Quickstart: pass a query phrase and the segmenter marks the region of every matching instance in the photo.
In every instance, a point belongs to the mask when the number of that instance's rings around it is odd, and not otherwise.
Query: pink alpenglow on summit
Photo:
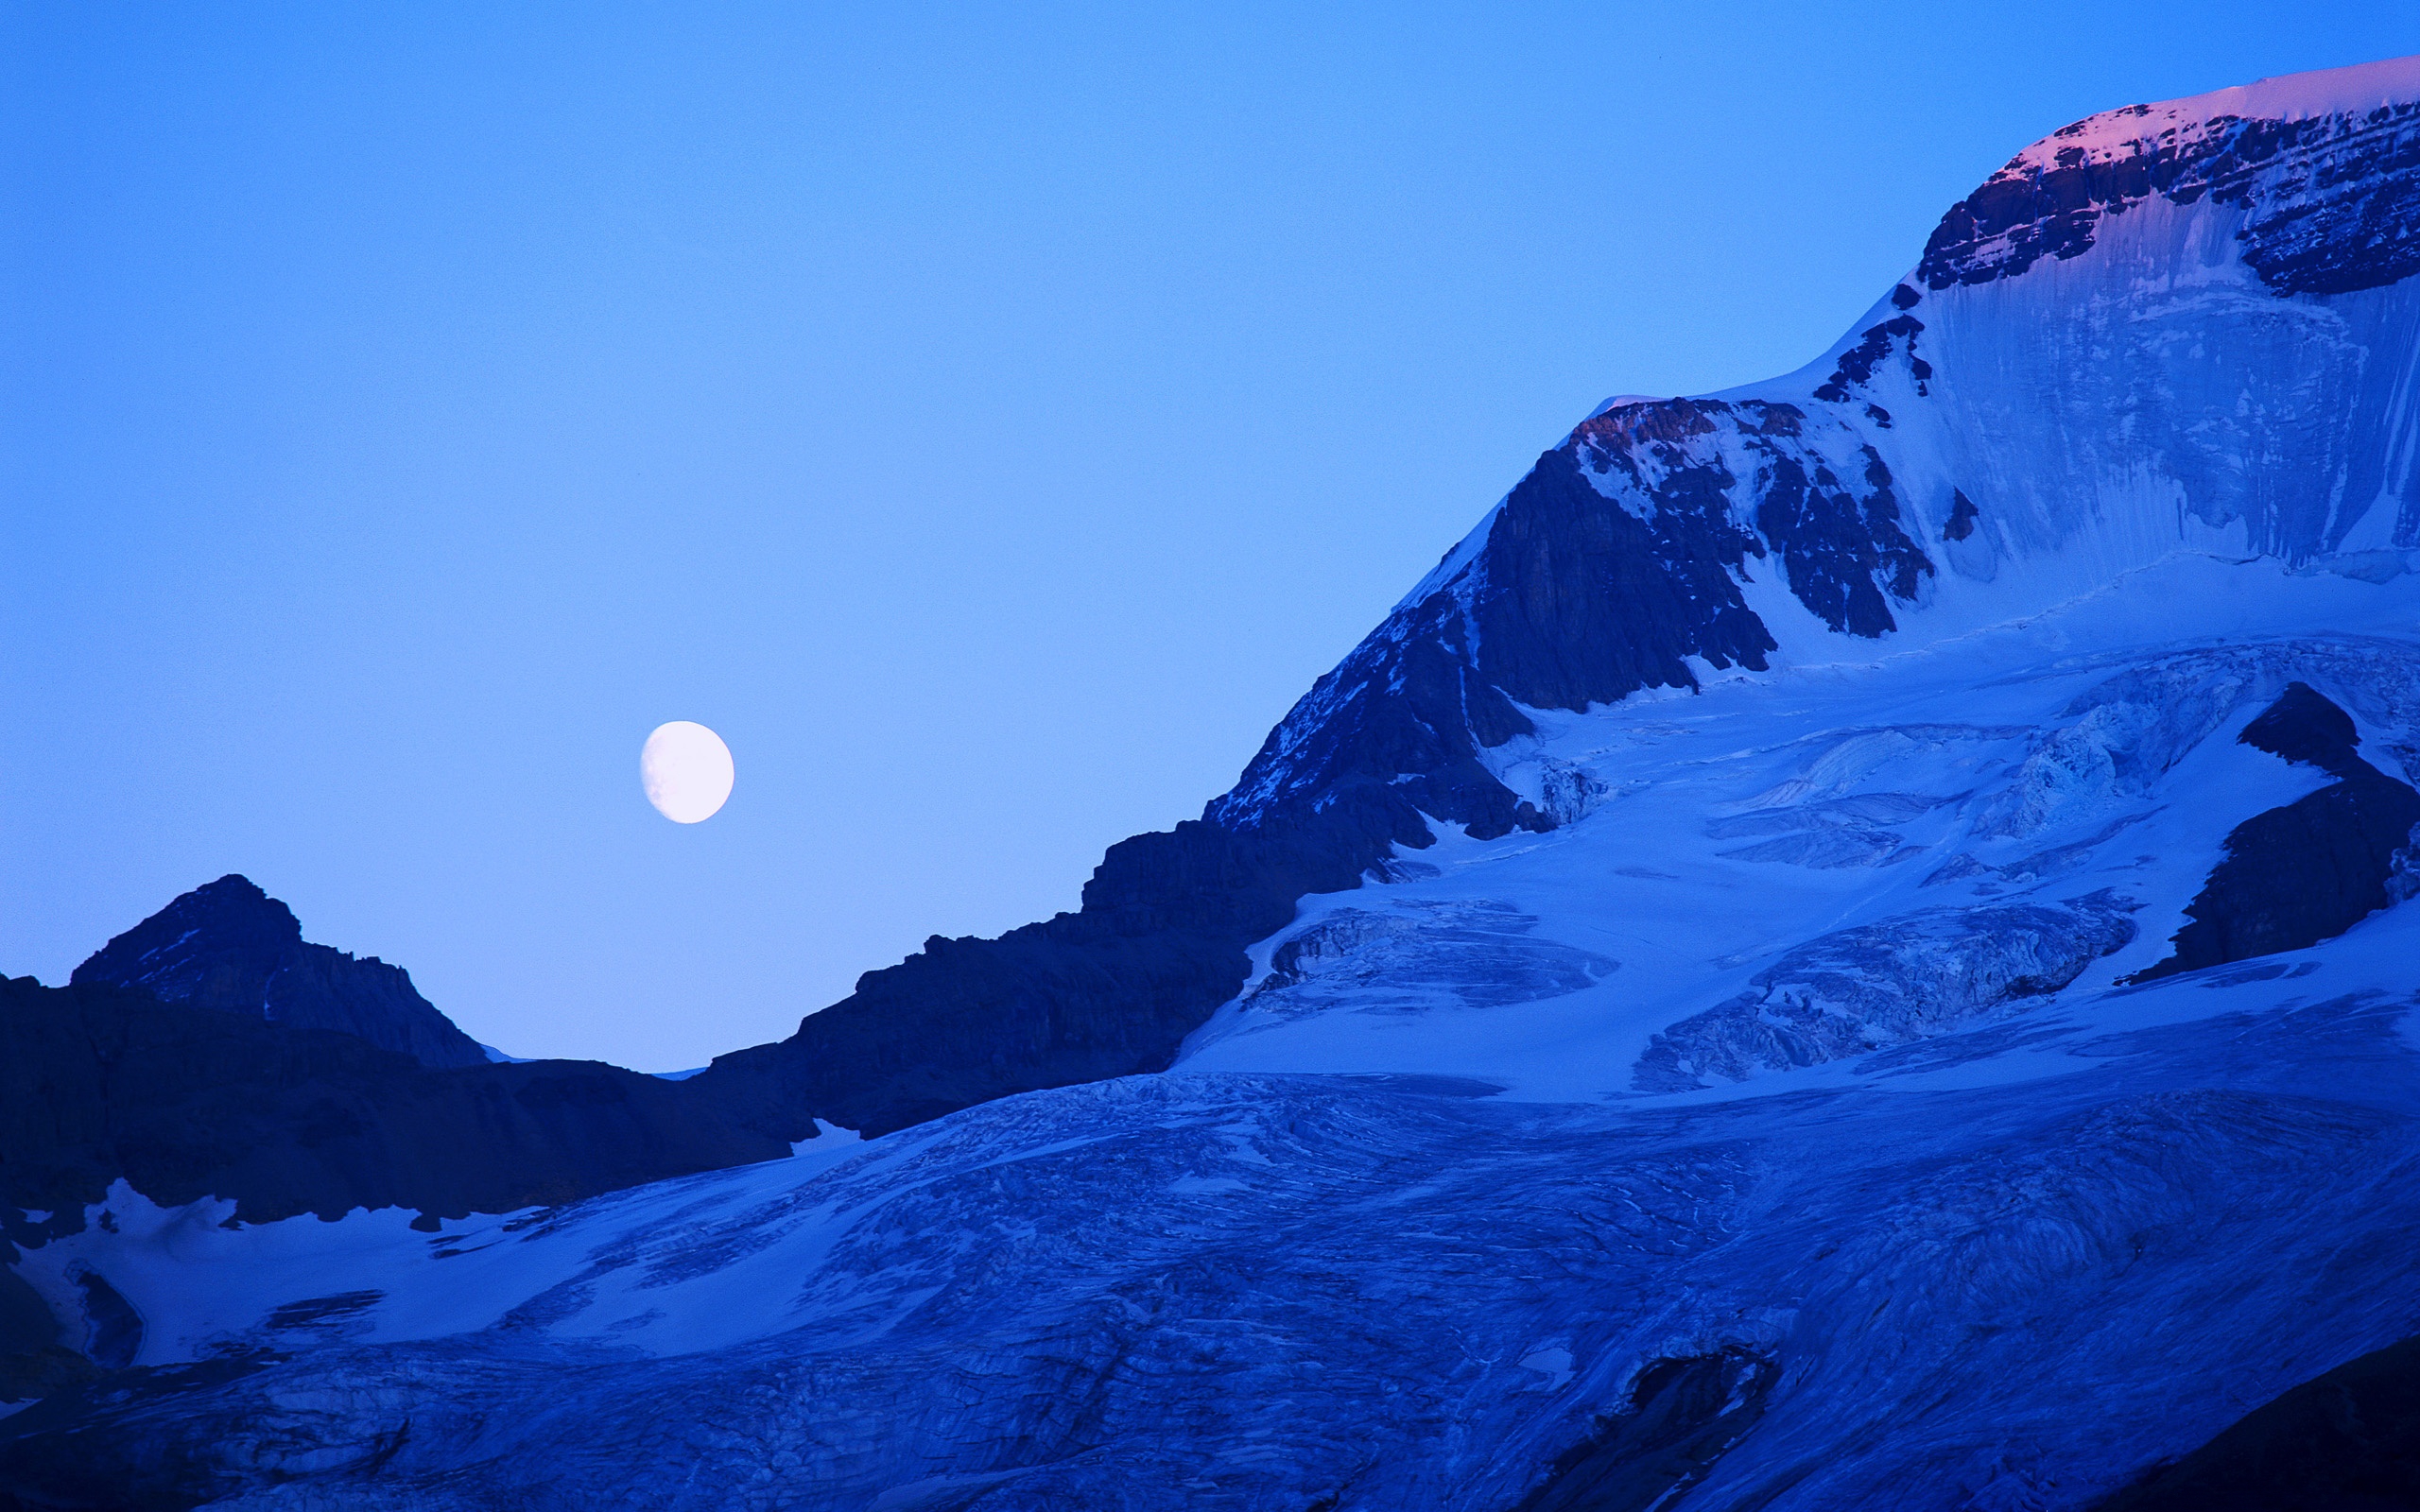
[[[990,939],[935,937],[775,1043],[730,1052],[682,1082],[382,1061],[343,1108],[310,1097],[286,1122],[195,1095],[182,1138],[227,1153],[211,1197],[140,1190],[156,1140],[23,1145],[106,1103],[116,1038],[52,1030],[78,1010],[160,1023],[167,1004],[0,981],[39,1043],[104,1091],[16,1125],[0,1185],[22,1287],[128,1377],[0,1422],[0,1502],[96,1506],[125,1485],[165,1505],[585,1509],[608,1505],[967,1512],[1638,1508],[2073,1512],[2420,1504],[2406,1428],[2420,1384],[2410,1237],[2420,1223],[2420,1038],[2411,1025],[2420,889],[2420,61],[2403,60],[2100,114],[2029,147],[1945,215],[1911,271],[1810,365],[1723,394],[1616,400],[1565,432],[1282,722],[1202,818],[1112,847],[1073,910]],[[462,1212],[433,1176],[382,1155],[446,1090],[558,1164],[520,1213]],[[424,1209],[299,1218],[253,1190],[302,1177]],[[731,1163],[662,1181],[629,1160],[681,1131]]]

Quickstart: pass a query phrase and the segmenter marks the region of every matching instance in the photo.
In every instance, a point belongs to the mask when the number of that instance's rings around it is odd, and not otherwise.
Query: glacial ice
[[[1816,1064],[1962,1028],[1998,1010],[2065,988],[2093,961],[2131,943],[2136,934],[2126,900],[2105,888],[2077,900],[1917,912],[1822,936],[1795,948],[1753,981],[1752,991],[1657,1034],[1640,1061],[1634,1082],[1645,1091],[1695,1089],[1705,1074],[1741,1080],[1756,1072]]]
[[[1247,1011],[1288,1017],[1340,1006],[1359,1011],[1415,1012],[1441,1005],[1499,1005],[1556,997],[1592,986],[1616,969],[1618,963],[1590,952],[1530,937],[1538,920],[1498,902],[1473,899],[1406,903],[1390,909],[1338,908],[1275,948],[1270,969],[1240,1000]]]
[[[216,1205],[163,1213],[121,1188],[112,1222],[26,1252],[19,1269],[71,1312],[84,1266],[140,1314],[154,1384],[81,1420],[78,1454],[184,1476],[232,1507],[973,1507],[1520,1506],[1567,1464],[1617,1468],[1625,1412],[1679,1412],[1689,1381],[1760,1383],[1755,1413],[1703,1428],[1729,1444],[1688,1497],[1706,1505],[2078,1505],[2152,1455],[2183,1452],[2266,1396],[2408,1332],[2401,1162],[2420,1157],[2420,1049],[2406,1033],[2420,914],[2397,906],[2311,951],[2130,988],[2236,820],[2307,790],[2306,777],[2233,739],[2269,679],[2308,679],[2378,730],[2407,732],[2420,578],[2379,585],[2188,557],[2150,574],[2143,597],[2206,608],[2201,625],[2114,596],[1862,668],[1784,671],[1565,718],[1531,753],[1590,773],[1615,796],[1550,833],[1440,838],[1420,874],[1317,899],[1260,954],[1262,974],[1169,1074],[1014,1096],[874,1141],[828,1132],[790,1160],[416,1234],[397,1211],[226,1229]],[[2123,702],[2174,714],[2125,722],[2123,813],[2051,816],[2029,838],[1978,836],[2052,734]],[[1739,820],[1888,829],[1925,858],[1876,872],[1780,868],[1733,858]],[[2046,845],[2073,852],[2052,874],[2016,881]],[[1992,868],[1925,885],[1955,856]],[[2176,648],[2223,622],[2235,645]]]
[[[1058,1090],[994,1103],[865,1146],[836,1165],[784,1161],[599,1199],[569,1211],[448,1226],[449,1261],[396,1222],[377,1240],[307,1219],[218,1235],[219,1251],[147,1265],[139,1212],[114,1244],[67,1240],[169,1324],[205,1313],[275,1341],[286,1359],[225,1352],[98,1414],[85,1451],[147,1444],[163,1477],[185,1455],[231,1467],[213,1482],[226,1507],[1127,1507],[1514,1506],[1655,1379],[1715,1358],[1772,1372],[1759,1413],[1692,1495],[1722,1507],[1788,1490],[1793,1504],[1962,1507],[2022,1495],[2075,1506],[2137,1456],[2187,1448],[2258,1400],[2408,1329],[2403,1164],[2420,1153],[2420,1061],[2399,1035],[2410,999],[2365,988],[2420,943],[2402,910],[2306,957],[2310,972],[2172,982],[1876,1056],[1789,1095],[1608,1103],[1518,1102],[1452,1079],[1178,1074]],[[337,1273],[383,1293],[348,1339],[278,1327]],[[486,1322],[438,1330],[406,1320],[460,1294],[481,1256]],[[333,1262],[313,1278],[289,1263],[315,1245]],[[288,1255],[282,1292],[254,1258]]]
[[[213,1507],[849,1509],[1288,1508],[1538,1512],[1600,1495],[1699,1508],[2077,1509],[2295,1383],[2415,1332],[2409,1254],[2420,1149],[2420,909],[2390,905],[2313,947],[2143,983],[2238,825],[2325,780],[2236,742],[2242,726],[2296,679],[2349,711],[2380,767],[2420,762],[2420,278],[2337,294],[2275,293],[2244,259],[2242,204],[2150,196],[2099,217],[2088,246],[1988,281],[1896,289],[1816,365],[1714,404],[1622,403],[1574,435],[1594,500],[1636,521],[1687,502],[1741,533],[1783,466],[1831,471],[1824,507],[1893,511],[1890,549],[1835,561],[1740,551],[1734,587],[1778,644],[1764,668],[1703,655],[1615,700],[1530,709],[1480,764],[1551,824],[1485,838],[1451,822],[1253,946],[1253,976],[1161,1074],[1025,1092],[863,1142],[830,1130],[787,1160],[415,1233],[398,1211],[227,1228],[223,1204],[164,1211],[121,1187],[83,1230],[25,1252],[17,1268],[89,1340],[136,1351],[113,1396],[29,1406],[0,1428],[0,1468],[65,1494],[95,1474]],[[1281,728],[1220,814],[1250,816],[1316,782],[1322,726],[1369,702],[1423,606],[1478,604],[1501,506]],[[2099,118],[2031,151],[2121,154],[2147,130],[2420,96],[2410,60]],[[1889,618],[1886,634],[1836,634],[1816,605]],[[1659,1424],[1705,1452],[1650,1472]]]

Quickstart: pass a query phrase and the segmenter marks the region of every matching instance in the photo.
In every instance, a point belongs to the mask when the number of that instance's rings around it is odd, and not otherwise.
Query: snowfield
[[[2294,679],[2343,702],[2382,761],[2420,725],[2420,578],[2378,583],[2183,556],[2136,583],[2017,625],[1867,664],[1806,665],[1576,716],[1509,759],[1588,774],[1588,812],[1549,834],[1441,841],[1387,883],[1312,900],[1265,955],[1318,938],[1221,1011],[1169,1074],[1013,1097],[873,1142],[831,1130],[788,1160],[422,1233],[395,1211],[226,1228],[222,1204],[163,1212],[122,1188],[84,1232],[28,1252],[20,1270],[70,1311],[95,1272],[142,1318],[141,1364],[190,1366],[206,1385],[126,1402],[104,1430],[136,1444],[213,1444],[236,1507],[640,1504],[711,1507],[1378,1506],[1508,1507],[1618,1416],[1651,1369],[1733,1372],[1737,1438],[1690,1499],[1735,1505],[1787,1486],[1789,1505],[2070,1505],[2340,1361],[2420,1330],[2405,1253],[2420,1141],[2420,1057],[2410,1036],[2420,913],[2395,907],[2319,947],[2129,988],[2117,981],[2158,959],[2231,825],[2312,790],[2311,773],[2234,739]],[[2160,605],[2215,605],[2237,632],[2218,641]],[[1854,836],[1855,850],[1771,850],[1763,837]],[[317,1473],[376,1462],[374,1481],[329,1486]]]
[[[1367,755],[1355,730],[1419,729],[1403,750],[1466,752],[1523,804],[1509,833],[1434,817],[1348,890],[1307,895],[1166,1072],[1008,1096],[873,1140],[828,1127],[786,1160],[420,1231],[397,1210],[243,1226],[217,1201],[165,1211],[125,1187],[16,1267],[122,1374],[96,1397],[26,1405],[0,1426],[0,1465],[49,1495],[268,1509],[2081,1509],[2311,1376],[2420,1331],[2410,1251],[2420,1205],[2420,833],[2362,833],[2344,771],[2400,803],[2420,772],[2420,287],[2383,242],[2311,248],[2359,193],[2399,204],[2420,152],[2376,158],[2373,183],[2310,170],[2420,140],[2420,63],[2407,60],[2100,116],[2030,148],[1947,221],[1924,266],[1802,372],[1712,399],[1609,401],[1500,506],[1283,725],[1213,822],[1319,812]],[[1603,671],[1575,647],[1505,638],[1574,620],[1603,581],[1514,573],[1584,541],[1632,541],[1676,588],[1662,621],[1588,621],[1625,655],[1650,632],[1698,635],[1680,687],[1641,667],[1615,696],[1472,715],[1481,673],[1566,690]],[[2204,156],[2068,219],[2024,198],[2040,177],[2174,149]],[[2181,929],[2215,919],[2314,942],[2164,976]],[[2318,763],[2243,737],[2273,710],[2349,722],[2359,744]],[[2357,903],[2324,927],[2298,880],[2307,866]],[[2227,155],[2273,126],[2276,155]]]

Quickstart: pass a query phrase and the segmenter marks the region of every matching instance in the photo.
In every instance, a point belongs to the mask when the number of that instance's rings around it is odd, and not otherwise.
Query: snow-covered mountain
[[[554,1207],[413,1226],[402,1208],[259,1223],[120,1184],[85,1214],[47,1215],[12,1272],[85,1356],[122,1367],[0,1418],[0,1487],[42,1506],[1027,1508],[2047,1508],[2211,1504],[2201,1444],[2297,1418],[2292,1388],[2409,1390],[2420,1300],[2406,1251],[2420,1212],[2420,59],[2103,113],[2031,146],[1945,216],[1913,270],[1807,369],[1721,396],[1613,401],[1568,434],[1288,717],[1203,820],[1113,850],[1077,912],[993,941],[935,941],[776,1044],[733,1055],[679,1087],[796,1154]],[[2272,1473],[2325,1505],[2388,1418],[2352,1414],[2221,1477],[2254,1505]]]

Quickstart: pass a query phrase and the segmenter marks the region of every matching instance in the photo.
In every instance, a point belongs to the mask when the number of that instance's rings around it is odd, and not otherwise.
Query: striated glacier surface
[[[1197,1034],[1171,1071],[1004,1098],[875,1140],[828,1128],[788,1159],[420,1232],[399,1210],[244,1225],[216,1201],[162,1210],[122,1184],[81,1230],[24,1250],[17,1274],[129,1366],[0,1421],[0,1469],[42,1504],[431,1508],[613,1504],[697,1508],[1401,1507],[1710,1506],[2083,1506],[2321,1371],[2420,1332],[2406,1252],[2420,1142],[2420,911],[2390,906],[2315,947],[2126,986],[2167,953],[2235,824],[2312,793],[2325,776],[2237,738],[2299,683],[2390,745],[2420,665],[2420,589],[2195,558],[2157,571],[2157,585],[1870,664],[1782,670],[1564,718],[1531,753],[1598,775],[1606,796],[1572,823],[1483,840],[1448,831],[1392,880],[1305,900],[1298,922],[1255,947],[1255,980]],[[2126,780],[2088,787],[2020,834],[1996,833],[2062,732],[2193,660],[2169,638],[2184,602],[2224,606],[2239,678],[2202,706],[2168,699],[2173,740],[2128,723]],[[1739,856],[1724,817],[1797,809],[1848,814],[1918,854],[1864,870]]]
[[[231,1194],[164,1206],[122,1180],[83,1211],[14,1214],[11,1280],[56,1325],[68,1383],[0,1409],[0,1495],[24,1506],[977,1512],[1090,1508],[2052,1512],[2135,1494],[2300,1386],[2420,1337],[2420,60],[2096,115],[2029,148],[1946,216],[1914,269],[1807,369],[1724,395],[1613,401],[1568,434],[1288,717],[1203,820],[1113,850],[1078,911],[992,941],[936,941],[780,1043],[728,1056],[679,1089],[792,1156],[506,1213],[250,1218]]]

